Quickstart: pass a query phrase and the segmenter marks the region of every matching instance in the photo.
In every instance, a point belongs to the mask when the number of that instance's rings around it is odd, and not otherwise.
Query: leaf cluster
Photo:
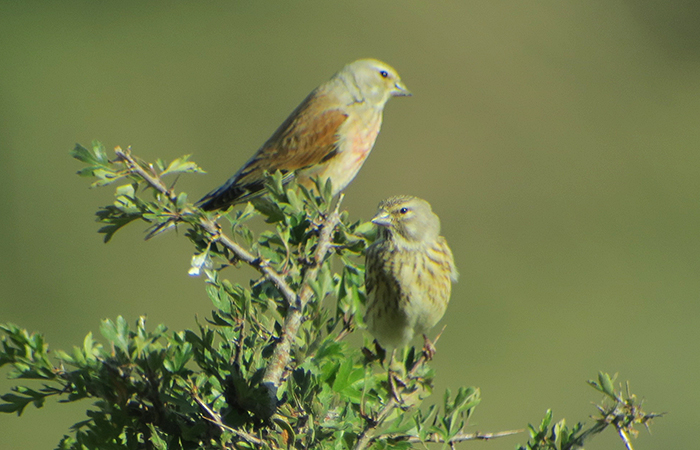
[[[582,448],[585,442],[595,435],[600,433],[610,426],[614,427],[627,449],[631,449],[630,435],[636,437],[638,433],[634,426],[640,424],[648,428],[653,418],[663,415],[655,413],[645,413],[641,408],[643,402],[630,392],[629,383],[626,383],[626,392],[614,390],[614,381],[616,377],[600,371],[597,380],[588,380],[588,384],[600,393],[604,394],[603,402],[595,405],[599,413],[593,417],[594,423],[586,429],[581,421],[572,427],[567,426],[565,418],[552,425],[553,414],[549,409],[538,427],[531,425],[527,426],[531,438],[525,446],[519,446],[517,450],[570,450]]]
[[[69,351],[50,351],[41,333],[30,333],[13,324],[0,325],[0,366],[10,366],[10,377],[23,381],[1,397],[0,412],[22,414],[28,406],[43,407],[48,397],[57,397],[60,402],[91,401],[86,420],[76,423],[58,445],[59,449],[179,449],[220,448],[401,449],[432,442],[454,447],[456,443],[476,439],[490,439],[519,432],[466,433],[470,418],[481,399],[479,388],[465,387],[445,391],[441,403],[420,407],[432,391],[434,372],[428,364],[429,353],[409,346],[387,359],[385,351],[365,337],[362,346],[347,339],[362,327],[362,313],[365,309],[363,252],[377,234],[371,223],[351,219],[349,213],[339,210],[341,199],[332,199],[332,184],[317,181],[313,190],[296,185],[288,174],[268,174],[265,195],[227,213],[206,213],[188,201],[187,195],[165,184],[164,176],[204,172],[185,156],[169,163],[159,160],[151,165],[117,147],[115,160],[109,160],[103,146],[95,141],[90,149],[77,145],[71,155],[86,166],[77,173],[94,179],[92,187],[116,184],[114,203],[100,208],[96,215],[106,242],[128,223],[143,220],[151,226],[149,236],[183,225],[194,250],[190,275],[205,275],[205,290],[214,307],[210,317],[190,330],[171,332],[163,324],[149,330],[143,317],[132,328],[123,317],[101,322],[102,343],[88,333],[82,344]],[[614,379],[602,372],[590,385],[605,396],[592,425],[587,429],[580,423],[568,428],[565,419],[553,424],[550,410],[538,426],[529,425],[530,441],[519,450],[567,450],[581,447],[587,439],[612,425],[630,450],[629,435],[636,436],[635,425],[647,425],[659,414],[645,413],[635,395],[613,390]],[[248,264],[260,275],[244,285],[226,280],[227,268]],[[260,232],[250,224],[265,221]]]
[[[154,230],[159,230],[172,222],[193,215],[181,214],[188,211],[186,192],[175,196],[170,189],[158,189],[152,182],[162,183],[163,177],[188,173],[206,173],[189,159],[189,154],[168,163],[158,158],[153,164],[148,164],[138,158],[131,156],[128,148],[129,159],[123,157],[124,153],[121,149],[117,150],[117,159],[109,161],[104,146],[95,140],[89,150],[77,143],[70,155],[87,166],[77,172],[79,176],[95,178],[90,187],[101,187],[120,182],[127,182],[116,188],[114,203],[99,209],[96,213],[99,222],[105,225],[97,231],[105,235],[103,241],[108,242],[116,232],[133,221],[141,219],[154,224]],[[146,172],[142,176],[133,171],[136,164]],[[147,192],[153,195],[151,200],[142,196]],[[144,175],[151,182],[145,182]]]
[[[89,335],[72,352],[54,351],[52,359],[42,336],[11,325],[4,325],[0,366],[9,365],[15,378],[40,380],[42,388],[18,386],[1,398],[0,411],[21,414],[30,403],[40,408],[48,397],[57,396],[65,403],[88,398],[92,403],[86,420],[76,424],[59,445],[59,449],[148,448],[407,448],[418,441],[448,441],[462,432],[480,399],[478,388],[459,388],[454,396],[447,391],[440,406],[417,408],[432,391],[433,372],[422,353],[411,347],[398,353],[389,375],[386,355],[365,337],[363,348],[346,339],[358,330],[364,308],[364,270],[361,254],[374,237],[373,226],[336,210],[330,183],[317,183],[313,190],[298,186],[277,173],[267,177],[266,195],[217,219],[188,202],[186,194],[176,194],[161,178],[174,173],[202,171],[185,157],[173,162],[146,163],[118,148],[116,160],[108,160],[102,144],[94,143],[90,150],[77,145],[72,155],[86,165],[78,174],[95,178],[94,187],[117,183],[114,202],[96,213],[107,241],[127,224],[140,219],[161,230],[174,224],[184,225],[195,252],[191,273],[206,275],[205,289],[214,307],[210,318],[192,330],[171,332],[162,324],[150,330],[142,317],[132,329],[122,317],[101,323],[102,344]],[[246,263],[261,274],[244,286],[224,278],[226,268]],[[275,361],[283,368],[272,389],[266,384]],[[258,233],[250,225],[259,218],[265,220],[265,229]],[[278,350],[287,339],[290,343],[288,355]],[[302,317],[294,329],[293,317]]]

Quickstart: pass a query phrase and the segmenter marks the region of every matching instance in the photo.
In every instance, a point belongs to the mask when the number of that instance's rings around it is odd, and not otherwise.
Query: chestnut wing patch
[[[263,172],[273,173],[278,170],[285,174],[328,161],[338,154],[339,128],[347,119],[347,114],[339,110],[337,101],[332,98],[314,91],[294,111],[246,164],[230,179],[221,187],[206,196],[199,202],[205,210],[217,209],[225,205],[246,200],[254,196],[264,188]]]

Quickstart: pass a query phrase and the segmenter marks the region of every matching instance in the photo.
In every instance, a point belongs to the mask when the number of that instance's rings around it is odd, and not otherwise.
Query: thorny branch
[[[375,437],[375,433],[394,409],[401,406],[398,395],[393,395],[380,411],[375,420],[368,422],[367,426],[360,434],[354,448],[356,450],[361,450],[369,447],[373,441],[379,437],[390,438],[400,440],[404,440],[410,443],[439,443],[448,444],[452,447],[455,443],[472,440],[487,440],[517,434],[525,430],[512,430],[490,433],[464,433],[456,435],[450,440],[446,441],[437,435],[432,435],[427,438],[422,440],[417,437],[395,434],[386,435]],[[415,363],[407,375],[409,378],[415,375],[418,370],[428,359],[425,351]]]
[[[313,294],[313,290],[309,282],[317,278],[320,269],[328,253],[332,248],[332,241],[333,233],[340,220],[339,209],[343,196],[341,195],[332,213],[328,214],[320,224],[321,231],[315,250],[313,263],[307,270],[298,296],[280,274],[271,267],[268,262],[251,254],[223,233],[215,222],[205,217],[200,217],[199,222],[202,227],[211,237],[211,241],[218,241],[227,248],[240,260],[257,270],[264,276],[273,282],[290,306],[279,341],[265,371],[263,385],[269,390],[270,402],[267,409],[270,416],[274,413],[277,389],[281,381],[284,371],[291,359],[291,346],[303,321],[303,311]],[[177,197],[154,173],[150,173],[135,160],[128,149],[125,151],[118,147],[115,150],[118,158],[126,164],[130,171],[142,177],[147,183],[175,204]]]
[[[211,236],[212,241],[218,241],[227,248],[240,260],[257,270],[264,276],[272,281],[290,305],[294,305],[297,301],[297,296],[282,276],[271,267],[268,262],[253,255],[235,242],[229,237],[222,233],[216,222],[204,217],[200,217],[200,224],[205,231]],[[130,171],[140,176],[151,186],[169,199],[172,203],[176,203],[177,197],[160,179],[158,176],[150,173],[139,164],[131,155],[129,150],[122,150],[119,146],[115,150],[117,157],[126,164]]]
[[[164,195],[173,203],[177,203],[177,197],[172,190],[167,188],[167,187],[153,170],[152,166],[150,166],[152,173],[150,173],[139,164],[131,155],[130,147],[125,150],[121,149],[121,147],[116,147],[115,152],[119,160],[125,163],[130,172],[134,173],[143,178],[146,182]]]
[[[199,224],[209,235],[212,242],[217,241],[232,252],[236,258],[252,267],[273,282],[290,307],[284,323],[280,339],[266,368],[262,383],[268,390],[270,402],[266,412],[271,416],[276,410],[276,394],[284,373],[291,360],[291,347],[304,320],[303,313],[305,307],[314,295],[309,281],[316,279],[326,257],[332,246],[333,233],[340,221],[339,208],[343,198],[342,194],[332,213],[327,214],[319,225],[321,231],[317,242],[312,265],[306,270],[298,296],[281,275],[269,265],[268,261],[253,255],[224,234],[216,222],[204,216],[199,217]],[[148,170],[138,163],[128,150],[117,147],[115,152],[119,160],[125,164],[130,172],[140,176],[143,180],[173,203],[177,202],[177,195],[164,184],[152,168]],[[424,440],[414,437],[390,435],[384,437],[405,440],[410,443],[428,442],[448,444],[452,447],[455,443],[471,440],[485,440],[517,434],[524,430],[511,430],[493,433],[464,433],[455,436],[447,442],[437,435],[433,435]],[[367,448],[376,439],[375,433],[394,409],[401,406],[399,396],[393,395],[380,411],[376,418],[361,432],[354,448],[359,450]],[[262,441],[254,436],[225,425],[218,415],[194,392],[192,396],[209,417],[204,417],[219,427],[254,445],[263,445]],[[419,357],[408,374],[410,378],[427,360],[425,353]]]
[[[281,336],[271,359],[266,368],[262,383],[269,389],[270,401],[270,413],[274,412],[274,406],[276,399],[276,394],[284,371],[291,359],[291,346],[303,321],[303,312],[306,305],[314,294],[309,281],[317,278],[320,269],[328,252],[332,247],[332,239],[333,233],[340,220],[339,208],[343,198],[342,193],[333,212],[326,216],[321,224],[321,231],[314,254],[313,265],[308,268],[304,276],[298,303],[293,304],[286,317]]]
[[[487,433],[467,433],[459,434],[447,441],[436,435],[429,436],[426,440],[422,440],[417,437],[412,437],[397,434],[378,436],[388,438],[401,439],[411,443],[425,443],[427,442],[449,444],[452,448],[455,443],[471,440],[485,440],[517,434],[525,430],[510,430],[501,432]],[[353,450],[361,450],[369,447],[374,440],[378,438],[375,434],[379,428],[395,408],[400,407],[400,395],[392,395],[388,402],[384,405],[375,419],[367,422],[365,429],[361,432],[355,445]],[[412,378],[425,362],[430,359],[428,351],[424,350],[420,357],[416,360],[407,375],[408,378]],[[442,333],[441,331],[431,346],[437,343]]]

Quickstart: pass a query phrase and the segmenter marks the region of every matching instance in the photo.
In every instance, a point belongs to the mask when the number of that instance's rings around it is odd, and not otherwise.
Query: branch
[[[266,260],[256,257],[222,233],[216,222],[205,217],[201,217],[199,222],[203,229],[209,233],[213,241],[218,241],[232,252],[236,258],[248,264],[274,283],[280,292],[290,305],[296,304],[297,296],[289,286],[281,275],[272,268]],[[118,159],[125,163],[130,172],[134,173],[142,178],[152,187],[165,196],[174,204],[177,202],[177,197],[161,180],[157,175],[150,173],[139,164],[133,157],[128,149],[123,151],[119,146],[115,150]]]
[[[303,310],[314,294],[309,282],[317,278],[320,269],[328,252],[332,247],[332,239],[333,233],[340,220],[339,208],[343,198],[342,193],[333,212],[325,217],[320,225],[321,231],[315,251],[313,265],[305,272],[298,301],[290,303],[291,308],[287,314],[280,339],[266,368],[262,383],[268,390],[270,401],[268,412],[272,414],[275,408],[277,390],[279,386],[285,369],[291,358],[291,346],[303,321]]]
[[[634,450],[633,447],[625,430],[623,427],[616,425],[617,430],[620,437],[628,450]]]
[[[512,430],[490,433],[482,433],[478,432],[474,433],[465,433],[456,435],[451,439],[446,441],[437,434],[430,435],[426,439],[422,440],[420,438],[412,436],[408,437],[404,435],[387,435],[386,437],[402,440],[401,439],[411,443],[445,443],[450,445],[461,442],[473,440],[487,440],[514,435],[524,432],[524,428],[517,430]]]
[[[389,400],[380,411],[376,419],[368,423],[364,430],[360,434],[353,450],[361,450],[367,448],[374,439],[374,435],[377,430],[394,409],[400,406],[397,394],[393,392]],[[427,360],[427,353],[424,351],[421,355],[415,362],[413,366],[407,375],[408,378],[412,377],[417,372],[418,368],[424,364]],[[439,334],[432,345],[434,346],[439,339],[440,335]],[[391,380],[388,380],[390,384],[391,386]],[[391,377],[390,373],[387,377]]]
[[[271,267],[269,262],[261,258],[254,256],[226,235],[222,233],[217,223],[203,216],[200,220],[200,224],[204,230],[208,232],[211,236],[213,241],[218,241],[232,252],[236,258],[248,264],[274,283],[282,295],[291,306],[297,303],[297,296],[285,280],[284,277]]]
[[[313,265],[306,271],[298,296],[281,275],[270,266],[268,262],[251,254],[222,232],[216,222],[204,216],[200,217],[199,223],[214,241],[218,241],[232,252],[236,258],[251,266],[274,283],[290,307],[284,323],[280,339],[266,368],[262,383],[268,390],[270,401],[267,410],[270,416],[274,413],[276,402],[276,394],[284,372],[291,359],[291,346],[303,321],[303,310],[314,294],[309,281],[316,279],[328,252],[332,249],[333,232],[340,221],[339,208],[343,198],[341,194],[333,212],[325,217],[320,225],[321,231],[316,248]],[[135,160],[128,149],[125,151],[118,147],[114,150],[119,159],[125,163],[130,172],[137,174],[156,190],[164,195],[173,203],[177,203],[177,197],[160,179],[155,173],[150,173]]]
[[[237,430],[224,424],[220,416],[209,407],[199,396],[195,391],[193,387],[191,387],[191,394],[195,400],[199,405],[210,417],[205,419],[215,424],[223,431],[228,431],[240,438],[252,444],[259,446],[263,446],[265,442],[243,431]]]
[[[150,173],[143,168],[131,155],[130,147],[125,150],[121,149],[121,147],[115,147],[115,153],[120,161],[124,162],[130,172],[138,175],[144,179],[147,183],[167,197],[174,205],[177,201],[177,197],[172,190],[168,189],[150,165],[149,166],[153,174]]]

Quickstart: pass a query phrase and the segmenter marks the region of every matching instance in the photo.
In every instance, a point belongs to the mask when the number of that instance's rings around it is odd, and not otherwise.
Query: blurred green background
[[[142,224],[132,225],[105,246],[92,217],[97,207],[112,201],[111,189],[89,190],[87,181],[74,175],[81,166],[67,155],[74,144],[99,139],[108,147],[131,145],[140,157],[172,159],[188,152],[209,174],[183,177],[177,185],[196,199],[228,178],[311,90],[353,59],[375,56],[397,69],[415,96],[391,100],[374,152],[348,190],[344,205],[355,218],[370,218],[381,198],[404,192],[428,199],[441,219],[460,271],[434,365],[438,373],[435,402],[446,386],[479,385],[484,399],[468,431],[496,431],[538,422],[548,407],[571,423],[588,418],[599,396],[583,382],[603,370],[631,380],[633,390],[646,398],[648,410],[671,412],[635,441],[636,449],[690,448],[696,445],[700,320],[700,2],[639,1],[473,2],[371,1],[337,2],[0,2],[0,320],[45,333],[53,349],[71,349],[104,318],[148,316],[149,324],[166,323],[173,331],[194,327],[194,316],[207,317],[212,306],[203,291],[203,280],[186,276],[192,250],[184,238],[173,233],[144,243]],[[0,449],[52,448],[73,423],[83,419],[88,403],[28,408],[22,418],[0,414]],[[466,447],[509,449],[526,440],[524,435]],[[613,432],[593,439],[586,448],[623,448]],[[0,383],[3,393],[11,387],[3,368]],[[228,276],[241,280],[250,272],[230,270]]]

